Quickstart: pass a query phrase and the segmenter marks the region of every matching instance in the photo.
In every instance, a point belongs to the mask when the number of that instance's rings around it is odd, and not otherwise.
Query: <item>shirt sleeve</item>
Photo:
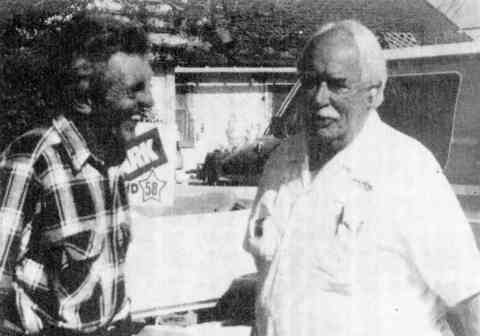
[[[256,195],[253,207],[248,220],[246,233],[243,246],[246,251],[250,253],[256,258],[262,258],[266,260],[271,260],[273,253],[275,242],[273,235],[271,224],[271,218],[276,191],[268,189],[260,185]]]
[[[417,175],[408,201],[410,208],[405,215],[403,223],[398,224],[404,226],[405,238],[410,256],[419,273],[429,288],[445,301],[448,306],[453,306],[479,292],[480,292],[480,254],[475,241],[472,230],[460,205],[449,183],[438,164],[432,157],[426,168]]]
[[[274,152],[266,164],[261,178],[259,182],[257,191],[251,213],[248,220],[246,233],[243,244],[244,249],[252,255],[259,271],[268,266],[268,264],[272,259],[280,238],[280,232],[274,220],[275,203],[278,195],[283,168],[281,164],[281,158]]]
[[[2,157],[0,161],[0,303],[11,293],[12,289],[11,283],[14,275],[16,261],[25,249],[29,235],[30,226],[28,224],[31,220],[34,214],[37,195],[38,196],[37,185],[33,178],[33,169],[30,158],[26,155],[12,155],[10,158]]]

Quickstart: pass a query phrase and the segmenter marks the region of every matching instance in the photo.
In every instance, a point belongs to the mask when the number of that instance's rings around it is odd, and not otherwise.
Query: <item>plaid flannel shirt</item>
[[[130,220],[127,200],[123,178],[114,167],[108,170],[89,151],[83,138],[73,124],[62,116],[54,120],[51,128],[33,130],[16,139],[0,157],[0,320],[4,330],[18,325],[20,333],[35,333],[47,327],[58,327],[87,332],[93,331],[110,323],[125,318],[129,313],[129,301],[125,294],[124,271],[125,256],[130,239]]]

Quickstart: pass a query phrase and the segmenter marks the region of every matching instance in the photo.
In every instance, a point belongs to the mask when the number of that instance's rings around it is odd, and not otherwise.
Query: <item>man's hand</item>
[[[463,301],[457,305],[454,309],[455,312],[458,316],[463,325],[464,332],[465,336],[480,336],[480,293],[477,294],[468,299]]]
[[[2,288],[0,291],[0,336],[9,336],[16,335],[15,332],[17,328],[11,324],[8,320],[9,316],[9,310],[13,309],[11,300],[8,299],[9,292]],[[20,330],[18,334],[20,336]]]

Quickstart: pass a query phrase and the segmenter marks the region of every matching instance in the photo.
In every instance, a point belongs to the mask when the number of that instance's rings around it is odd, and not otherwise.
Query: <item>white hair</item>
[[[301,72],[305,71],[309,60],[315,47],[319,37],[331,31],[338,30],[346,32],[351,35],[358,50],[359,54],[359,59],[361,71],[361,80],[365,82],[369,81],[373,83],[379,83],[379,87],[376,96],[374,97],[373,104],[376,109],[384,100],[384,91],[387,79],[387,69],[386,60],[379,42],[373,32],[368,28],[359,22],[354,20],[342,20],[342,21],[326,23],[319,28],[307,42],[298,62],[297,66],[297,70]]]

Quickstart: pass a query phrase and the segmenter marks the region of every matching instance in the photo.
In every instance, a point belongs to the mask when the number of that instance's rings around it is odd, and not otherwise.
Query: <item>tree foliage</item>
[[[45,96],[45,90],[49,75],[52,70],[49,66],[47,55],[50,49],[56,46],[55,36],[63,20],[68,19],[69,15],[86,7],[88,2],[83,0],[77,1],[72,0],[68,1],[54,0],[45,1],[13,0],[6,0],[0,4],[0,134],[0,150],[13,138],[26,130],[39,124],[48,118],[48,108]]]
[[[280,3],[274,0],[216,0],[204,1],[188,1],[182,10],[174,11],[174,24],[171,28],[174,33],[191,38],[196,37],[203,42],[196,45],[188,42],[184,48],[168,48],[160,45],[156,54],[159,60],[170,59],[183,66],[293,66],[299,49],[304,44],[306,37],[316,27],[303,24],[303,19],[311,15],[309,8],[300,6],[296,3]]]

